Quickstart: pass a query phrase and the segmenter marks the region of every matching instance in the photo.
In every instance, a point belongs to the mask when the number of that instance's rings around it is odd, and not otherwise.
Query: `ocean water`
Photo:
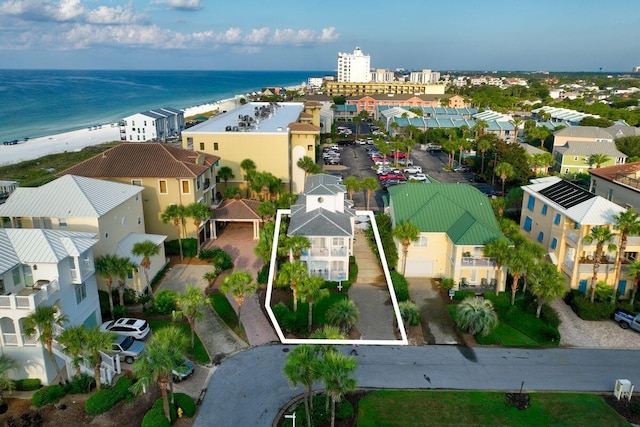
[[[258,91],[265,87],[301,85],[309,77],[326,75],[327,71],[173,71],[55,70],[0,70],[0,141],[38,137],[82,128],[104,123],[116,122],[131,114],[155,108],[167,106],[179,109],[232,97],[236,95]]]

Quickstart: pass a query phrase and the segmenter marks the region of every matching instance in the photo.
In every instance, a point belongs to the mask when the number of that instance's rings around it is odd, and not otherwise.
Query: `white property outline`
[[[394,290],[392,284],[389,271],[376,222],[374,216],[373,211],[356,211],[356,216],[364,215],[370,217],[370,223],[373,228],[374,234],[380,257],[388,289],[396,318],[396,320],[401,336],[401,340],[361,340],[309,339],[291,339],[285,337],[275,316],[270,305],[274,279],[278,240],[280,232],[280,226],[283,215],[291,215],[291,209],[281,210],[277,211],[271,256],[267,287],[267,292],[265,302],[265,308],[280,340],[284,344],[330,344],[337,345],[346,344],[369,345],[408,345],[407,337]]]

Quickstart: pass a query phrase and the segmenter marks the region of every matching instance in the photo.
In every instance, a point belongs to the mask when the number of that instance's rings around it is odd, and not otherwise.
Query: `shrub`
[[[169,409],[171,421],[171,425],[172,424],[176,421],[177,417],[177,411],[176,406],[171,404],[171,397],[169,394]],[[152,405],[152,409],[158,409],[162,411],[164,417],[164,411],[163,400],[162,396],[155,401],[153,407]]]
[[[177,307],[176,301],[179,295],[178,293],[172,290],[167,289],[163,289],[158,292],[155,297],[154,307],[159,314],[167,315],[172,313]]]
[[[213,250],[209,249],[202,249],[199,254],[198,257],[200,260],[204,260],[209,261],[213,259],[214,258],[214,254]]]
[[[266,264],[258,271],[257,276],[257,283],[260,284],[267,284],[268,280],[269,270],[269,264]]]
[[[282,301],[273,307],[273,312],[281,327],[286,330],[295,334],[299,334],[306,333],[307,329],[307,311],[302,308],[306,305],[299,304],[297,312],[292,312]]]
[[[41,407],[47,404],[57,402],[58,400],[66,395],[63,385],[53,385],[51,386],[46,386],[35,392],[32,398],[32,403],[37,407]]]
[[[188,417],[193,417],[196,412],[196,404],[194,400],[188,395],[181,393],[174,393],[174,399],[176,407],[182,408],[184,415]]]
[[[443,290],[447,291],[453,288],[455,284],[455,281],[451,278],[445,278],[440,281],[440,286]]]
[[[41,380],[37,378],[28,378],[15,381],[15,389],[18,391],[29,391],[41,389],[42,385]]]
[[[558,328],[561,324],[561,320],[557,312],[554,308],[547,304],[542,306],[540,317],[543,321],[554,328]]]
[[[466,299],[466,298],[475,297],[475,292],[466,290],[467,291],[461,291],[459,290],[455,292],[453,299],[457,301],[462,301]]]
[[[605,302],[595,302],[591,303],[589,299],[586,295],[582,295],[573,298],[571,306],[575,313],[583,320],[602,320],[611,318],[615,309],[615,305]]]
[[[128,398],[131,394],[129,389],[133,384],[133,380],[125,376],[119,378],[115,385],[111,388],[103,389],[88,398],[85,404],[85,412],[90,415],[94,416],[108,411],[116,404],[120,401]]]
[[[405,322],[412,326],[416,326],[419,325],[419,313],[417,309],[416,304],[410,301],[403,301],[399,303],[399,309],[402,317]]]
[[[158,409],[155,408],[148,411],[145,415],[141,424],[141,427],[170,427],[171,423],[167,419],[162,408]]]
[[[584,293],[577,289],[572,289],[571,291],[566,294],[563,298],[564,302],[568,305],[572,305],[573,299],[578,296],[582,296],[585,294]]]
[[[556,344],[559,344],[560,338],[561,338],[560,333],[557,328],[549,324],[544,324],[539,330],[540,336],[544,341]]]
[[[107,291],[102,290],[98,290],[99,297],[99,301],[101,314],[105,317],[105,315],[110,315],[109,294]]]
[[[118,305],[114,305],[113,312],[113,316],[115,319],[119,319],[127,316],[128,312],[126,307],[124,306]]]
[[[395,271],[391,271],[390,275],[392,283],[398,302],[405,301],[409,300],[408,284],[404,276],[399,273]]]
[[[343,398],[340,402],[336,403],[335,414],[336,418],[341,420],[348,419],[352,418],[354,416],[355,412],[354,408],[351,402],[347,399]]]
[[[212,261],[215,267],[221,271],[229,269],[233,267],[233,264],[231,256],[221,248],[215,248],[212,250],[213,254]]]
[[[197,240],[194,238],[187,238],[182,240],[183,255],[186,257],[194,257],[197,253]],[[165,241],[165,255],[179,255],[180,253],[179,244],[178,240]]]
[[[386,260],[389,268],[393,268],[397,265],[398,257],[398,253],[396,245],[393,239],[392,231],[392,223],[389,215],[382,213],[376,213],[374,217],[379,231],[381,243],[384,251]],[[373,231],[373,227],[370,227],[365,230],[365,235],[372,251],[378,258],[380,261],[380,256]]]
[[[71,382],[65,385],[65,389],[68,394],[80,394],[89,393],[95,385],[95,379],[91,376],[83,372],[79,377],[74,377]]]
[[[349,280],[350,284],[354,283],[357,279],[358,271],[358,266],[357,264],[354,256],[350,256],[349,259]]]
[[[164,267],[155,275],[151,281],[150,285],[151,289],[148,290],[149,292],[161,281],[165,274],[168,269],[169,269],[170,263],[166,263]]]

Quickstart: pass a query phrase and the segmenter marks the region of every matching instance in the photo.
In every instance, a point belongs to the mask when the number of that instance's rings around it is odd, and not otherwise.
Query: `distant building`
[[[361,83],[370,81],[370,55],[364,55],[359,47],[356,47],[352,54],[346,53],[338,53],[338,82],[350,82]]]
[[[624,208],[633,208],[636,212],[640,212],[640,162],[633,162],[613,166],[597,168],[589,170],[591,177],[590,191],[615,203]]]
[[[332,96],[359,96],[379,94],[408,94],[412,95],[431,94],[437,94],[444,95],[445,91],[446,85],[442,83],[434,84],[425,84],[401,81],[383,82],[368,82],[364,83],[346,82],[332,82],[326,81],[324,87],[324,91],[326,95]]]
[[[640,66],[634,66],[633,68],[633,72],[640,72]]]
[[[419,72],[411,72],[409,76],[409,81],[414,83],[427,84],[433,84],[437,83],[440,79],[440,73],[431,71],[430,69],[425,69]]]
[[[594,142],[578,141],[569,141],[562,146],[553,146],[553,154],[555,162],[553,170],[563,175],[581,173],[587,173],[590,168],[594,167],[618,165],[626,162],[627,155],[617,150],[615,143],[611,141]],[[589,164],[589,157],[593,155],[599,155],[602,154],[608,157],[607,161],[598,166]]]
[[[324,80],[322,77],[309,77],[307,83],[307,87],[312,90],[315,89],[320,89]]]
[[[346,105],[353,105],[357,106],[356,115],[364,110],[372,117],[379,119],[378,109],[382,106],[397,107],[413,107],[417,108],[430,107],[441,107],[446,103],[446,107],[457,108],[462,108],[470,106],[464,100],[462,96],[449,94],[437,95],[432,94],[424,95],[402,94],[372,94],[374,95],[353,96],[346,98]]]
[[[132,142],[159,141],[165,141],[170,138],[178,138],[185,127],[183,111],[168,107],[138,113],[124,118],[120,128],[121,134],[121,140]]]
[[[395,73],[392,71],[385,69],[378,69],[376,70],[371,72],[370,82],[391,82],[395,80]]]

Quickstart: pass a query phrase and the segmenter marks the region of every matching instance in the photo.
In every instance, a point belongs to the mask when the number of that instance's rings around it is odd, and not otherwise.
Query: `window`
[[[308,145],[308,146],[307,150],[309,151],[313,151],[313,145]]]
[[[200,178],[196,178],[196,189],[199,190],[200,190],[201,186],[201,183]]]
[[[25,286],[33,286],[34,284],[32,269],[30,265],[23,264],[22,267],[22,271],[24,276],[25,282]]]
[[[68,225],[67,219],[65,218],[60,218],[59,217],[58,222],[59,227],[67,227]]]
[[[344,246],[344,238],[340,237],[336,237],[332,239],[332,246],[336,247],[339,246]]]
[[[144,126],[147,126],[147,122],[146,119],[144,122]]]
[[[420,235],[417,241],[413,242],[413,245],[416,247],[427,247],[428,245],[428,237],[426,236]]]
[[[16,286],[20,285],[22,283],[20,271],[19,267],[15,267],[17,268],[12,269],[12,273],[13,285]]]
[[[181,182],[181,186],[182,194],[189,194],[190,192],[190,184],[189,180],[182,180]]]
[[[159,193],[162,194],[167,194],[167,181],[165,180],[159,180]]]
[[[612,189],[611,187],[608,192],[607,199],[607,200],[611,201],[613,197],[614,191],[613,187]]]
[[[535,206],[535,198],[531,195],[529,195],[528,202],[527,201],[527,206],[528,210],[533,211]]]
[[[539,232],[537,239],[538,242],[542,242],[544,238],[544,234],[543,232]]]
[[[142,186],[141,180],[139,180],[135,179],[131,181],[131,184],[135,186]]]
[[[199,144],[200,148],[200,151],[204,151],[205,147],[205,143],[204,142],[200,142]]]
[[[561,215],[558,213],[557,213],[554,219],[554,223],[555,225],[559,225],[561,220]]]
[[[553,238],[551,242],[551,246],[550,244],[551,249],[555,250],[557,246],[557,238]]]
[[[192,150],[193,150],[193,138],[191,137],[187,137],[187,149]]]
[[[218,144],[217,142],[214,142],[214,151],[217,151],[219,149]]]
[[[546,215],[547,213],[548,206],[545,204],[543,204],[541,211],[542,215]]]
[[[104,238],[107,239],[109,238],[109,233],[107,232],[104,233]]]
[[[75,288],[76,303],[79,304],[85,299],[87,295],[86,290],[86,285],[84,282],[79,285],[76,285]]]
[[[5,293],[4,279],[1,275],[0,277],[0,294],[4,295]]]
[[[532,220],[530,217],[526,217],[525,220],[524,227],[523,227],[525,231],[530,232],[532,227]]]
[[[137,220],[137,224],[139,227],[142,223],[142,221],[141,217],[138,217]]]

